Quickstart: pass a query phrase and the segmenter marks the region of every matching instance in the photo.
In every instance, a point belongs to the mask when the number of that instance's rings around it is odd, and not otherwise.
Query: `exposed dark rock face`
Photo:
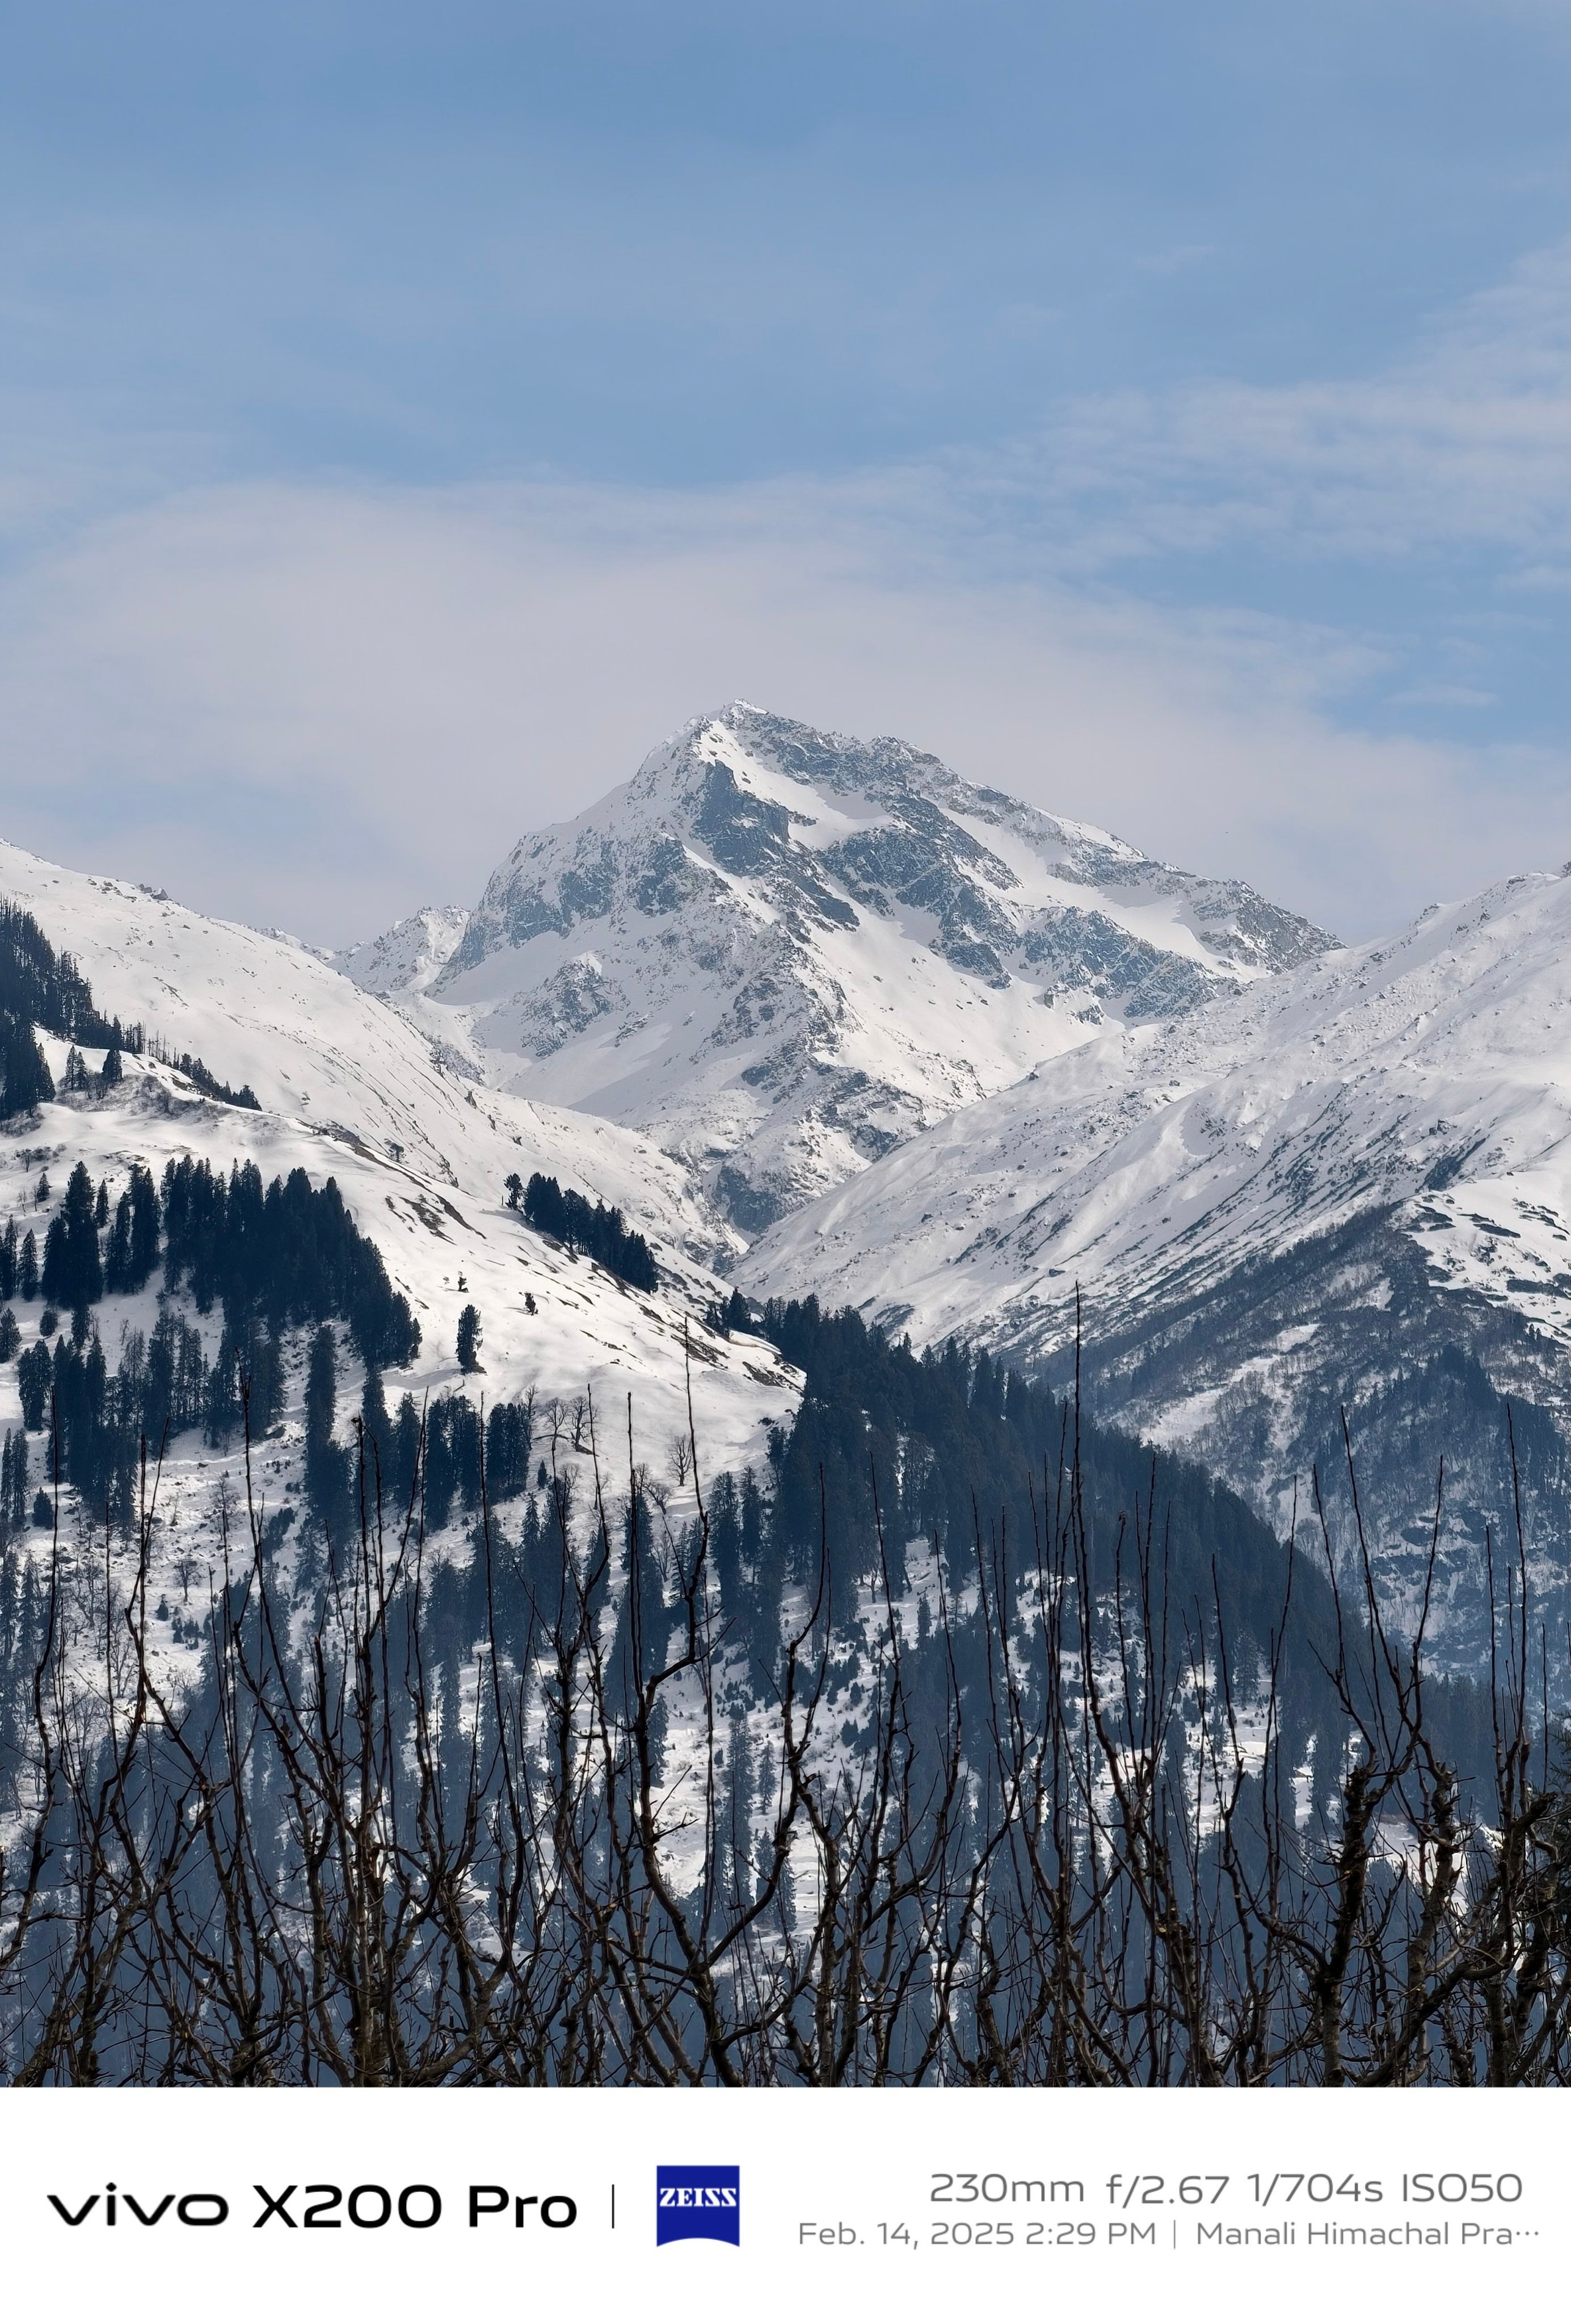
[[[1342,1227],[1187,1291],[1180,1286],[1105,1330],[1093,1302],[1081,1360],[1083,1385],[1095,1410],[1139,1431],[1181,1423],[1183,1450],[1240,1489],[1286,1536],[1297,1514],[1302,1554],[1324,1571],[1322,1508],[1334,1555],[1351,1577],[1361,1520],[1390,1618],[1410,1635],[1420,1617],[1431,1540],[1439,1552],[1426,1630],[1438,1665],[1475,1674],[1489,1663],[1491,1559],[1501,1608],[1516,1560],[1519,1488],[1534,1621],[1564,1635],[1571,1609],[1565,1545],[1571,1483],[1567,1402],[1561,1354],[1508,1304],[1437,1286],[1399,1206],[1366,1211]],[[1072,1355],[1063,1350],[1041,1369],[1061,1384],[1073,1375]]]

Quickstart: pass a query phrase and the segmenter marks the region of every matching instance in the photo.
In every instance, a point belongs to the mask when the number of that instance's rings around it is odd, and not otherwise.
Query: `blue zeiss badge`
[[[682,2239],[701,2237],[740,2245],[739,2170],[736,2166],[657,2166],[657,2246]]]

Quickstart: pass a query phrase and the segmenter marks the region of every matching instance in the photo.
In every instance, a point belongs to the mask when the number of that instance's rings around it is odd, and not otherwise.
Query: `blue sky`
[[[69,859],[166,879],[200,903],[339,942],[426,899],[469,898],[521,828],[596,796],[682,716],[737,693],[822,723],[904,733],[974,772],[1212,870],[1241,872],[1352,934],[1392,925],[1435,894],[1571,853],[1566,752],[1567,15],[1530,0],[1240,0],[736,5],[76,6],[13,14],[1,88],[0,797],[7,835]]]

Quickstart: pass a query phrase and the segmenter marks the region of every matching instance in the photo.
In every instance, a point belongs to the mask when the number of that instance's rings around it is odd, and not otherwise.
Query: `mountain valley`
[[[66,1040],[41,1036],[56,1089],[0,1169],[0,1213],[27,1220],[36,1177],[81,1160],[114,1199],[134,1162],[158,1176],[180,1154],[335,1180],[420,1323],[423,1351],[400,1393],[523,1397],[553,1413],[552,1455],[581,1460],[587,1404],[624,1437],[632,1392],[637,1457],[662,1462],[693,1416],[709,1471],[763,1470],[770,1430],[791,1423],[801,1385],[731,1296],[843,1305],[921,1350],[957,1340],[1061,1389],[1076,1370],[1101,1417],[1206,1464],[1282,1533],[1310,1526],[1315,1480],[1343,1545],[1352,1517],[1339,1415],[1346,1408],[1384,1588],[1414,1619],[1441,1452],[1449,1465],[1435,1650],[1465,1666],[1484,1617],[1484,1545],[1512,1532],[1511,1444],[1540,1588],[1563,1591],[1571,1282],[1571,880],[1532,874],[1419,919],[1395,939],[1348,948],[1241,884],[1175,871],[1110,835],[973,786],[903,742],[857,743],[735,704],[686,726],[598,807],[516,845],[474,908],[432,907],[338,955],[205,918],[157,894],[0,849],[0,883],[122,1015],[157,1034],[111,1094],[70,1093]],[[642,1295],[522,1221],[518,1189],[539,1173],[614,1207],[653,1248],[659,1291]],[[484,1319],[485,1374],[468,1380],[453,1352],[466,1302]],[[179,1070],[182,1055],[256,1094],[254,1111],[223,1102]],[[144,1294],[105,1307],[101,1331],[149,1330]],[[286,1439],[302,1439],[300,1355]],[[15,1397],[0,1372],[0,1423],[16,1425]],[[180,1487],[202,1496],[206,1449]]]

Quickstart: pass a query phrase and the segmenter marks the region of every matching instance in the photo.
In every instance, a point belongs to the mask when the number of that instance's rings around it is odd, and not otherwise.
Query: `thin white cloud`
[[[903,733],[978,778],[1116,827],[1175,860],[1244,876],[1349,932],[1392,923],[1435,892],[1455,892],[1571,846],[1566,816],[1543,816],[1543,765],[1342,731],[1315,696],[1335,691],[1359,651],[1334,635],[1257,621],[1185,615],[1043,587],[959,586],[891,576],[864,538],[762,500],[679,501],[605,493],[370,493],[257,488],[191,495],[93,531],[0,601],[0,777],[9,837],[183,889],[197,900],[331,942],[364,933],[421,900],[468,899],[520,830],[576,809],[631,772],[646,748],[688,715],[735,694],[850,731]]]
[[[1392,705],[1465,709],[1479,709],[1492,706],[1499,698],[1492,693],[1463,686],[1437,683],[1399,690],[1390,697]]]
[[[1531,571],[1571,550],[1571,242],[1524,257],[1504,281],[1442,315],[1412,358],[1371,377],[1304,381],[1268,387],[1225,380],[1191,382],[1163,394],[1126,392],[1076,401],[1059,409],[1041,433],[986,465],[957,463],[956,487],[1004,509],[1029,495],[1054,518],[1052,536],[1065,567],[1099,570],[1128,559],[1261,547],[1279,556],[1394,560],[1425,552],[1499,551]]]
[[[1563,250],[1539,257],[1446,320],[1409,365],[1370,381],[1265,390],[1223,384],[1074,408],[1041,444],[988,463],[954,459],[724,493],[661,493],[549,484],[437,491],[265,484],[150,493],[138,510],[36,537],[0,587],[0,829],[23,844],[175,886],[212,907],[340,942],[425,900],[468,899],[520,830],[575,810],[631,771],[650,744],[692,713],[735,695],[849,731],[902,733],[978,778],[1114,827],[1175,861],[1243,876],[1351,936],[1391,926],[1424,901],[1571,852],[1566,758],[1539,750],[1363,732],[1347,706],[1377,687],[1467,724],[1485,706],[1479,670],[1412,671],[1382,637],[1232,607],[1163,606],[1111,584],[1114,560],[1248,540],[1317,555],[1510,551],[1520,584],[1554,575],[1566,514]]]

